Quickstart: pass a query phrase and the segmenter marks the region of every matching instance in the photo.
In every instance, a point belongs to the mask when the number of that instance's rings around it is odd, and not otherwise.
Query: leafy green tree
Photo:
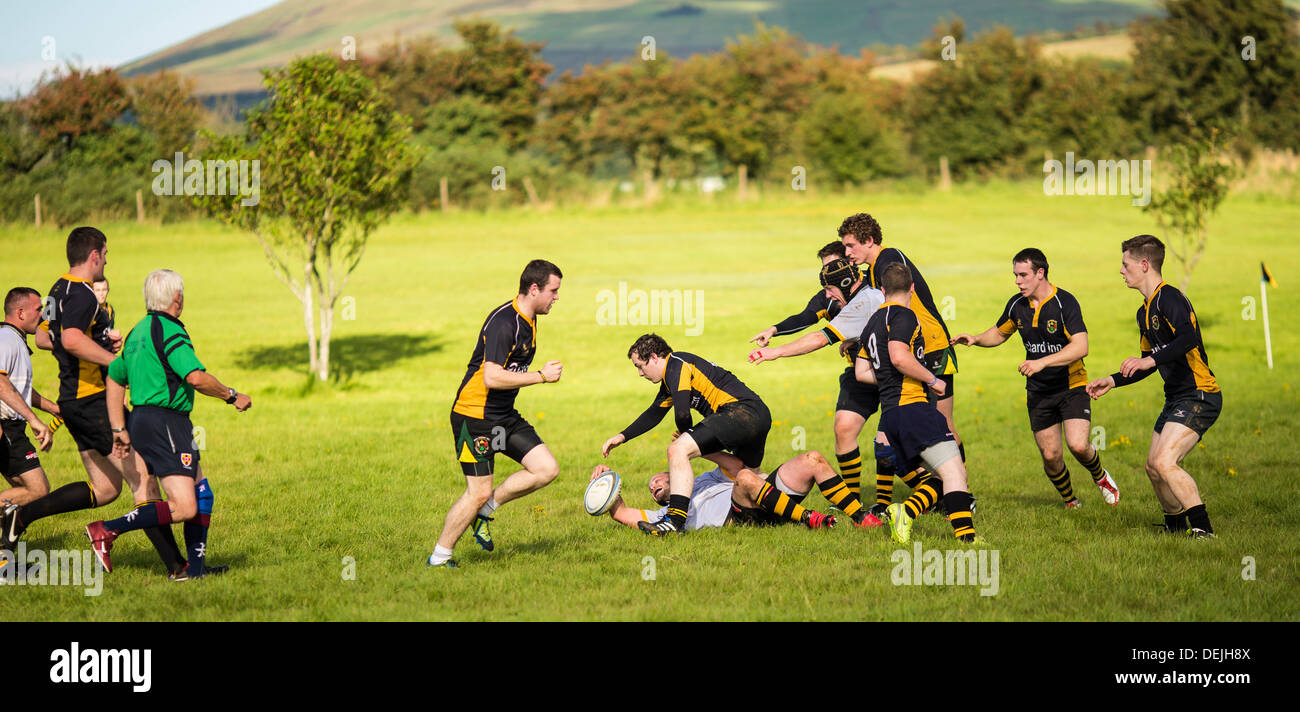
[[[1164,15],[1134,24],[1133,99],[1134,118],[1147,129],[1148,142],[1176,142],[1190,139],[1199,127],[1215,127],[1237,136],[1240,141],[1300,150],[1300,45],[1294,23],[1280,0],[1164,0]]]
[[[194,80],[168,71],[161,71],[155,74],[138,77],[131,80],[129,87],[131,105],[139,125],[155,137],[157,153],[162,157],[170,157],[174,152],[184,150],[192,142],[202,117],[202,110],[194,94]]]
[[[1154,194],[1150,203],[1142,208],[1154,216],[1165,235],[1164,243],[1181,264],[1183,275],[1180,287],[1185,293],[1190,283],[1192,273],[1204,252],[1209,237],[1208,222],[1229,192],[1229,182],[1236,174],[1235,168],[1221,159],[1221,147],[1217,130],[1211,129],[1207,138],[1195,138],[1166,149],[1166,164],[1172,166],[1170,184]]]
[[[274,273],[301,302],[308,340],[309,370],[323,381],[328,378],[334,310],[349,277],[363,255],[370,234],[400,206],[403,186],[414,160],[407,142],[409,119],[393,110],[391,102],[358,68],[341,66],[337,59],[323,54],[297,59],[282,70],[264,72],[269,99],[249,115],[246,135],[220,137],[204,134],[211,143],[203,159],[260,161],[260,193],[254,206],[238,197],[206,195],[196,199],[210,214],[255,234]]]

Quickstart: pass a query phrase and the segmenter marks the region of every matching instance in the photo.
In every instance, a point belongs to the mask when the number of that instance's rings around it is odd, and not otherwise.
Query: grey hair
[[[150,310],[161,311],[170,307],[175,295],[184,291],[183,279],[180,274],[172,270],[160,269],[152,272],[148,275],[144,283],[143,292],[146,308]]]

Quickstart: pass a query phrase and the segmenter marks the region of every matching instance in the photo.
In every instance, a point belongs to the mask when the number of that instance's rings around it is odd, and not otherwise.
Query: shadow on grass
[[[404,360],[439,352],[443,347],[443,340],[433,335],[379,334],[365,334],[337,337],[330,340],[330,384],[345,385],[357,375],[386,369]],[[307,343],[299,343],[251,347],[235,358],[239,367],[253,370],[292,369],[302,373],[308,378],[304,389],[309,391],[318,380],[306,372],[308,357]]]

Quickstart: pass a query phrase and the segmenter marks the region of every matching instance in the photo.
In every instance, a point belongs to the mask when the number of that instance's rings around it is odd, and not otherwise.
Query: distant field
[[[1186,463],[1210,507],[1220,538],[1199,543],[1152,533],[1159,511],[1141,466],[1161,397],[1158,378],[1114,392],[1095,404],[1094,424],[1105,429],[1103,460],[1124,492],[1118,508],[1105,507],[1082,467],[1070,465],[1085,508],[1068,513],[1041,471],[1024,412],[1019,339],[995,350],[961,351],[956,420],[968,446],[977,527],[1001,557],[999,590],[986,598],[974,586],[892,586],[894,545],[883,532],[725,529],[661,542],[582,513],[580,496],[604,439],[634,419],[654,393],[624,358],[629,342],[648,329],[733,371],[767,400],[776,419],[768,443],[768,467],[793,456],[800,427],[810,448],[834,455],[830,419],[841,361],[826,351],[754,367],[744,363],[750,336],[803,305],[816,288],[815,253],[847,214],[865,209],[880,218],[887,243],[902,248],[923,268],[956,333],[987,328],[1013,291],[1009,255],[1032,244],[1048,253],[1053,281],[1080,297],[1091,338],[1090,374],[1107,374],[1138,347],[1132,315],[1142,299],[1120,282],[1118,242],[1154,227],[1126,198],[1047,197],[1034,183],[959,186],[951,193],[865,192],[857,196],[770,196],[763,202],[667,203],[655,208],[436,214],[400,217],[377,232],[346,293],[355,299],[356,319],[335,325],[336,382],[307,391],[300,306],[273,277],[252,238],[206,221],[156,227],[109,223],[111,296],[125,327],[143,315],[139,287],[148,270],[169,266],[187,278],[185,322],[208,369],[255,399],[245,415],[202,397],[193,419],[207,431],[203,462],[217,493],[209,556],[233,567],[227,576],[194,584],[169,584],[143,536],[119,538],[101,597],[64,587],[0,589],[0,617],[6,620],[583,620],[1295,620],[1300,612],[1300,514],[1292,501],[1300,339],[1300,246],[1294,239],[1300,204],[1234,195],[1213,222],[1211,245],[1190,290],[1225,397],[1224,416]],[[484,314],[512,296],[522,264],[535,256],[553,260],[565,273],[560,300],[540,324],[538,361],[564,360],[563,382],[522,391],[518,403],[560,459],[562,475],[550,488],[502,508],[495,529],[498,551],[487,555],[466,538],[456,550],[462,569],[436,572],[423,566],[449,505],[463,489],[446,417]],[[700,336],[685,336],[686,325],[616,326],[596,323],[597,293],[630,289],[701,289],[705,318]],[[0,285],[49,286],[62,271],[65,230],[0,227]],[[651,506],[644,479],[662,467],[670,426],[665,424],[612,456],[632,506]],[[82,526],[93,519],[124,514],[130,503],[122,499],[100,510],[51,518],[36,524],[23,541],[47,549],[85,548]],[[1261,321],[1243,319],[1243,298],[1259,299],[1259,261],[1266,260],[1281,285],[1270,293],[1275,370],[1266,370]],[[56,488],[81,471],[66,432],[45,460]],[[930,550],[952,546],[949,525],[932,516],[919,522],[914,537]],[[38,388],[53,392],[54,360],[37,352]],[[1243,580],[1244,556],[1256,561],[1255,581]],[[344,580],[345,556],[355,560],[356,580]],[[655,580],[643,580],[647,557],[654,557]]]

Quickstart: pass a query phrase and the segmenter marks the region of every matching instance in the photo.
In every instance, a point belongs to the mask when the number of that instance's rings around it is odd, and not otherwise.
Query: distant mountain
[[[1020,34],[1091,30],[1099,24],[1115,28],[1145,14],[1159,12],[1156,0],[616,0],[287,0],[276,5],[123,66],[128,76],[168,68],[194,77],[201,96],[261,93],[260,68],[282,66],[296,56],[321,51],[340,52],[346,37],[354,38],[359,53],[366,54],[395,39],[431,33],[454,42],[451,24],[456,18],[478,16],[514,29],[522,39],[545,42],[544,58],[556,67],[556,73],[640,53],[643,37],[653,37],[658,52],[680,57],[722,49],[729,38],[752,32],[755,21],[786,28],[819,45],[837,45],[843,52],[917,45],[941,19],[961,17],[970,33],[1003,24]]]

